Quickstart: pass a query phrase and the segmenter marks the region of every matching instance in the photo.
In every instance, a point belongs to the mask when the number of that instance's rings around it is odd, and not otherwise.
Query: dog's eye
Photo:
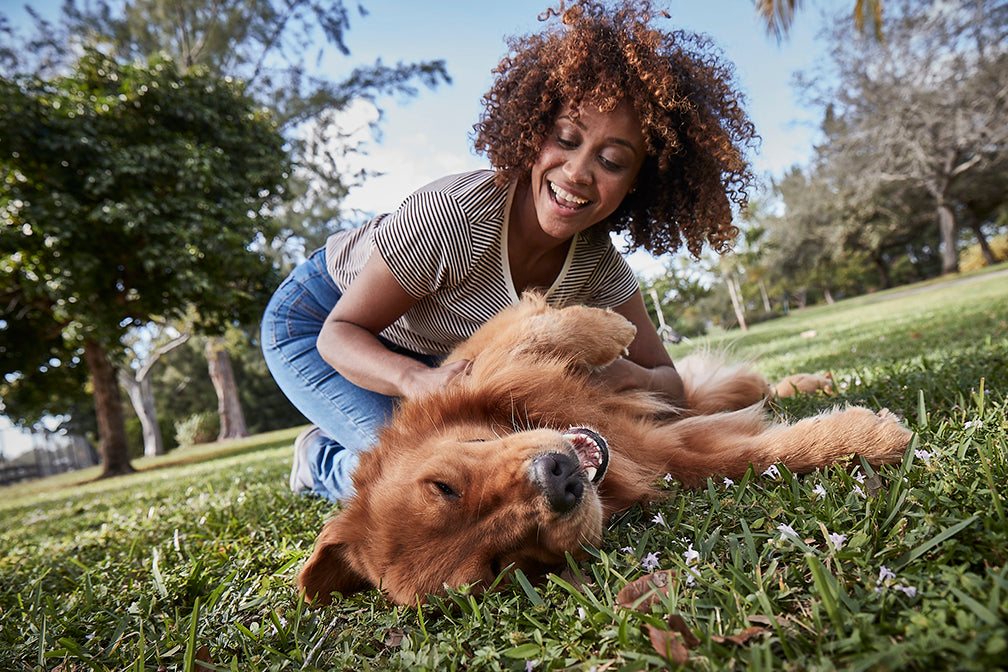
[[[434,481],[433,484],[440,492],[443,497],[451,501],[457,501],[461,498],[461,494],[449,485],[440,481]]]

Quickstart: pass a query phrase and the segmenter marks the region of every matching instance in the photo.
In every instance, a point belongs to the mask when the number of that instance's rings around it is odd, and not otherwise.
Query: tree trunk
[[[948,202],[943,199],[938,201],[937,212],[941,241],[942,275],[958,273],[958,253],[956,245],[956,224],[953,212]]]
[[[772,312],[772,308],[770,300],[766,286],[764,281],[762,278],[758,280],[758,285],[760,290],[764,311],[768,314]]]
[[[115,369],[109,361],[105,349],[98,343],[89,340],[84,343],[85,360],[91,375],[99,440],[99,449],[103,465],[102,478],[130,473],[135,471],[129,461],[122,404]]]
[[[209,369],[209,373],[218,397],[218,410],[220,421],[220,432],[217,440],[244,437],[248,434],[239,398],[237,385],[234,376],[229,353],[219,339],[209,338],[205,347],[205,353]]]
[[[743,332],[748,332],[748,327],[745,319],[744,308],[741,303],[740,293],[737,288],[734,281],[734,276],[728,275],[725,280],[729,293],[735,314],[740,327]]]
[[[873,263],[878,271],[881,285],[881,289],[887,289],[891,287],[891,279],[888,265],[881,254],[873,254],[871,257]]]
[[[988,241],[982,230],[980,223],[975,218],[970,226],[977,238],[985,266],[993,266],[997,261]]]
[[[162,357],[186,342],[189,338],[189,334],[182,334],[154,351],[133,377],[124,372],[120,372],[120,382],[126,390],[142,427],[144,451],[144,455],[148,457],[165,454],[163,438],[157,419],[155,402],[150,381],[151,372],[155,363]]]
[[[121,372],[119,378],[120,382],[126,390],[133,406],[135,412],[141,424],[145,457],[150,457],[164,454],[163,438],[157,420],[155,403],[149,377],[144,377],[139,380]]]

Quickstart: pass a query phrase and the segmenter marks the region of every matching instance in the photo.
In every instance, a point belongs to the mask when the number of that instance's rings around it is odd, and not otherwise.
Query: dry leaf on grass
[[[723,643],[727,642],[742,646],[751,639],[765,632],[765,628],[761,626],[751,626],[740,633],[729,636],[712,636],[712,641],[719,643]]]
[[[194,669],[198,671],[203,670],[208,670],[212,669],[214,665],[211,659],[209,647],[203,644],[196,650],[194,658],[195,665]]]
[[[384,645],[389,648],[395,648],[401,646],[401,644],[405,634],[401,628],[391,628],[387,633],[384,641]]]
[[[666,630],[649,624],[646,626],[652,645],[656,652],[678,665],[683,665],[689,660],[689,650],[699,645],[699,640],[691,631],[682,617],[678,615],[670,615],[666,620],[670,628]]]
[[[649,612],[652,604],[661,602],[662,597],[667,597],[675,572],[671,570],[662,570],[657,572],[642,576],[626,585],[616,596],[616,604],[621,607],[635,610],[644,613]]]

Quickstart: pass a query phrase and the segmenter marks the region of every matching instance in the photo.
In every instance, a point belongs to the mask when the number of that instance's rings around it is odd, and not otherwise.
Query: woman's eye
[[[602,166],[608,170],[613,171],[617,171],[622,170],[623,166],[618,163],[608,159],[604,156],[600,156],[599,161]]]
[[[566,149],[572,149],[577,147],[577,142],[560,136],[558,136],[556,141],[559,146]]]

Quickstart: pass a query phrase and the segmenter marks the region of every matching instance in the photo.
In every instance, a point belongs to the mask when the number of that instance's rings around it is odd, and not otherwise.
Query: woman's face
[[[559,116],[531,170],[531,195],[540,227],[544,233],[558,240],[566,240],[606,218],[615,211],[634,184],[645,157],[645,145],[640,123],[632,107],[626,102],[606,114],[590,103],[582,104],[576,121],[565,113]]]

